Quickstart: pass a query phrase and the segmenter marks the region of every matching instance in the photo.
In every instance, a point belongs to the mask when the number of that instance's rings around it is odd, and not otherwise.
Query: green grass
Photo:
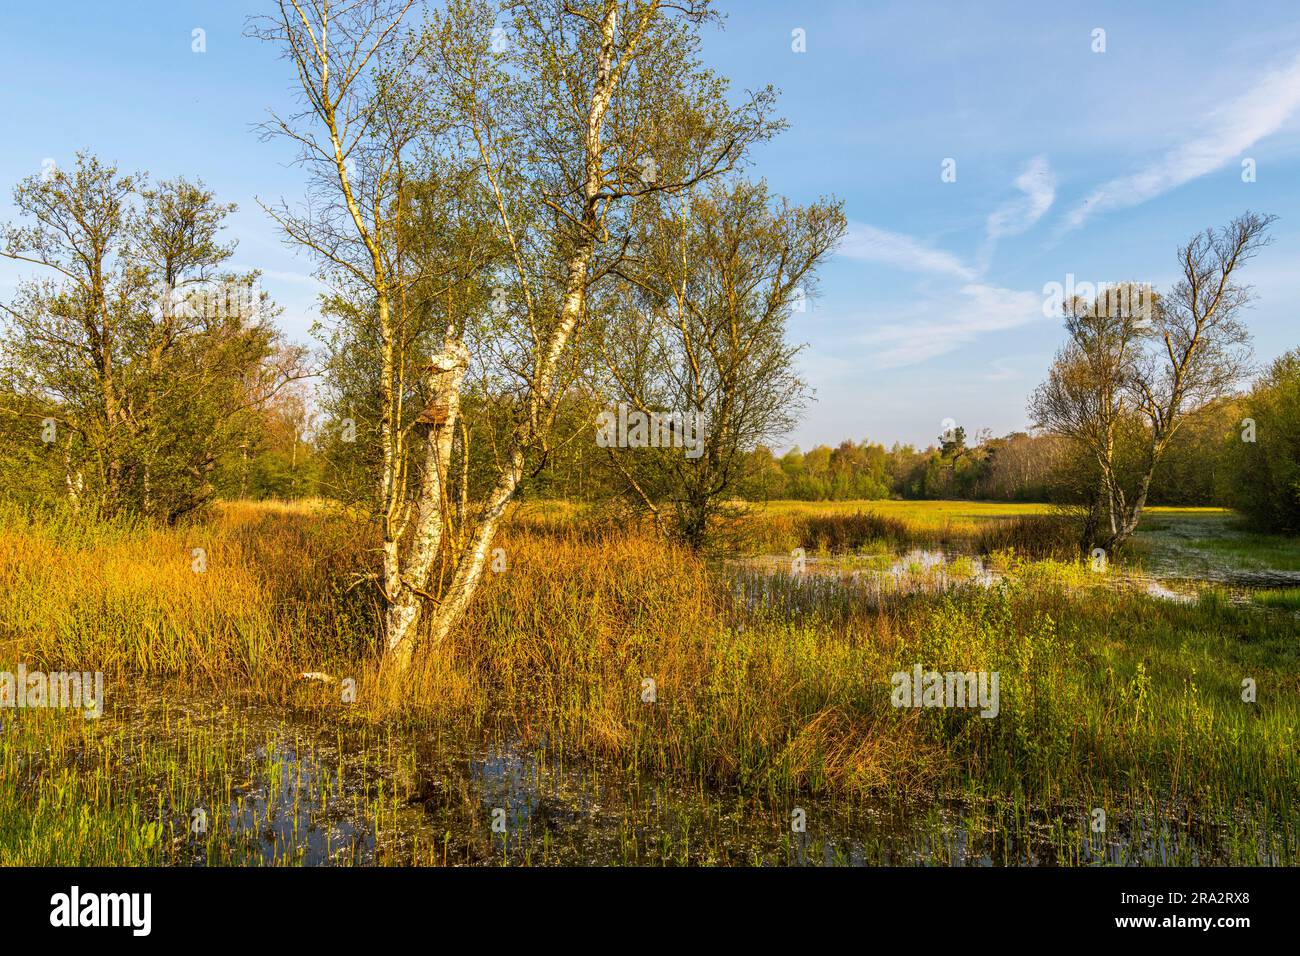
[[[786,552],[798,546],[817,553],[909,546],[950,548],[987,554],[1008,549],[1033,557],[1072,558],[1077,550],[1077,534],[1069,519],[1053,505],[1038,503],[873,500],[816,502],[778,501],[751,506],[732,545],[746,552]],[[1219,508],[1149,507],[1131,551],[1141,554],[1168,543],[1165,533],[1172,528],[1184,536],[1192,530],[1203,536],[1215,535],[1236,520],[1233,513]]]
[[[1286,589],[1276,589],[1256,592],[1252,595],[1254,602],[1268,607],[1279,608],[1296,611],[1300,611],[1300,588],[1290,588]]]
[[[1300,539],[1279,536],[1243,535],[1229,538],[1201,538],[1190,542],[1191,547],[1217,555],[1243,569],[1252,570],[1267,570],[1300,571]]]
[[[1027,516],[1053,514],[1057,507],[1045,503],[909,500],[881,499],[876,500],[826,501],[811,502],[799,501],[772,501],[752,506],[761,513],[784,514],[851,514],[858,511],[872,511],[881,515],[933,526],[956,521],[984,523]],[[1145,514],[1152,518],[1173,519],[1212,519],[1232,515],[1227,509],[1207,507],[1157,507],[1147,508]]]

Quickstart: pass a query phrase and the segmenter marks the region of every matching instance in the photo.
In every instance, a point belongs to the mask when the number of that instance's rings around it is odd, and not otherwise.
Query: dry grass
[[[1069,518],[1056,515],[1032,515],[1016,517],[1006,521],[991,523],[980,530],[973,540],[974,549],[983,554],[1011,551],[1018,555],[1034,558],[1051,558],[1066,560],[1076,559],[1080,555],[1079,529]]]
[[[983,505],[971,513],[964,502],[959,510],[948,502],[872,502],[867,510],[821,507],[778,507],[753,510],[742,519],[736,532],[738,550],[765,553],[788,552],[796,548],[819,553],[846,553],[872,549],[898,549],[916,546],[939,547],[986,554],[1010,550],[1029,557],[1073,558],[1078,554],[1077,533],[1067,518],[1046,511],[1044,506],[1012,506],[1010,511]],[[930,512],[917,505],[935,504]]]
[[[850,790],[911,783],[928,747],[895,746],[915,737],[860,677],[875,649],[809,625],[801,628],[744,626],[719,575],[702,559],[643,530],[604,533],[574,527],[568,535],[512,527],[497,540],[509,557],[509,571],[489,578],[465,624],[439,653],[426,653],[414,678],[426,699],[458,700],[482,720],[507,723],[530,742],[563,740],[568,751],[643,769],[681,773],[711,781]]]
[[[704,559],[642,530],[534,513],[519,515],[493,542],[507,554],[508,570],[487,577],[467,619],[443,647],[423,652],[402,685],[380,689],[374,597],[368,585],[352,586],[373,556],[366,553],[373,536],[360,520],[319,504],[224,504],[201,526],[165,530],[127,522],[87,526],[68,518],[39,520],[9,510],[0,517],[0,630],[10,657],[44,669],[78,669],[190,679],[224,692],[255,692],[318,707],[336,704],[337,689],[297,681],[300,671],[319,671],[356,681],[359,709],[388,720],[394,698],[414,714],[509,727],[529,741],[546,740],[573,753],[642,768],[688,773],[699,779],[850,789],[916,779],[926,746],[896,747],[860,740],[845,749],[845,728],[907,740],[906,727],[861,680],[871,648],[809,627],[747,627],[738,623],[726,584]],[[193,570],[193,548],[204,548],[206,569]]]
[[[372,600],[361,589],[349,591],[349,576],[366,567],[366,534],[359,534],[355,520],[317,503],[225,505],[207,523],[170,530],[135,522],[87,523],[68,516],[38,519],[10,509],[0,512],[0,635],[19,646],[30,661],[47,670],[62,666],[199,679],[225,687],[236,680],[252,687],[280,687],[308,663],[361,653],[375,641]]]

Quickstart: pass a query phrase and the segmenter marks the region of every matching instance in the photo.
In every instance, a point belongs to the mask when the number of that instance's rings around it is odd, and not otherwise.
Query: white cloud
[[[985,271],[993,243],[999,238],[1016,235],[1030,229],[1051,207],[1056,197],[1056,180],[1046,157],[1040,155],[1030,160],[1014,182],[1022,195],[998,208],[987,217],[987,240],[976,265],[967,264],[961,257],[927,244],[909,235],[893,232],[864,223],[850,223],[848,235],[837,252],[850,259],[886,265],[910,271],[946,276],[966,282],[974,282]]]
[[[892,368],[913,365],[955,350],[983,334],[1008,330],[1043,320],[1042,294],[1007,289],[980,283],[970,283],[961,287],[955,296],[939,302],[929,302],[914,311],[917,317],[905,315],[864,335],[859,341],[873,349],[872,362],[876,368]],[[937,311],[945,316],[941,320],[925,321],[920,315],[934,315]]]
[[[983,376],[984,381],[997,382],[1023,379],[1024,375],[1009,359],[997,358],[988,363],[987,370]]]
[[[925,244],[907,235],[887,231],[864,223],[851,223],[847,237],[838,250],[839,254],[851,259],[879,263],[913,271],[942,274],[969,281],[977,277],[977,272],[955,255]]]
[[[1287,66],[1264,75],[1249,91],[1207,113],[1195,136],[1169,150],[1165,155],[1132,174],[1113,179],[1101,185],[1067,216],[1064,227],[1071,230],[1081,225],[1091,216],[1101,211],[1131,207],[1152,199],[1189,181],[1219,169],[1238,158],[1259,140],[1277,131],[1300,106],[1300,56]]]
[[[1032,227],[1052,206],[1056,193],[1056,180],[1046,157],[1040,155],[1031,160],[1015,181],[1015,185],[1022,192],[1022,196],[1000,207],[988,216],[986,229],[988,239],[993,240],[1022,233]]]

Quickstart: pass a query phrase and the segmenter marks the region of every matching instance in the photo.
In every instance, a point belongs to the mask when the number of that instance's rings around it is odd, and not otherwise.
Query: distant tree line
[[[805,451],[795,447],[779,455],[763,443],[745,452],[733,498],[753,502],[781,500],[821,501],[954,499],[1087,505],[1089,501],[1086,463],[1061,436],[1020,431],[997,437],[984,430],[970,443],[962,426],[956,426],[928,447],[847,440],[835,446],[819,445]],[[1153,472],[1147,501],[1156,506],[1237,508],[1261,527],[1281,533],[1300,532],[1300,348],[1273,361],[1248,391],[1220,397],[1189,413]],[[560,419],[582,437],[555,449],[528,489],[528,496],[596,502],[635,497],[607,455],[590,440],[590,422],[601,406],[575,401],[566,403]]]
[[[1060,442],[1019,432],[997,439],[983,434],[974,445],[968,445],[964,428],[956,427],[936,444],[921,450],[910,444],[895,443],[887,448],[881,443],[844,441],[834,448],[822,444],[805,452],[795,447],[779,457],[764,446],[751,452],[752,470],[744,491],[747,497],[759,499],[838,500],[899,498],[914,499],[983,499],[1013,501],[1044,501],[1050,496],[1052,474],[1059,462]]]
[[[831,501],[892,498],[918,500],[961,499],[1012,502],[1077,503],[1083,499],[1073,491],[1072,473],[1079,463],[1071,459],[1066,444],[1056,436],[1017,431],[997,438],[983,432],[973,444],[967,444],[964,429],[957,427],[953,435],[921,450],[909,444],[843,441],[835,448],[821,444],[805,452],[796,447],[779,456],[765,446],[751,451],[752,473],[744,488],[745,497],[757,500]],[[1235,506],[1233,469],[1243,401],[1241,397],[1220,401],[1193,414],[1154,476],[1150,496],[1152,505]]]

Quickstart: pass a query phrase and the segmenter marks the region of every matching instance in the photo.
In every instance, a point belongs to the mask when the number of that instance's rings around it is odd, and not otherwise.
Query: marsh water
[[[871,600],[888,593],[941,592],[958,586],[975,585],[988,588],[1006,575],[977,552],[950,547],[921,547],[844,556],[815,556],[801,553],[756,555],[733,560],[730,565],[751,605],[775,596],[791,578],[802,583],[811,599],[836,591]],[[1139,553],[1120,567],[1101,564],[1102,573],[1096,583],[1178,603],[1195,603],[1200,592],[1211,587],[1233,603],[1249,605],[1258,591],[1282,588],[1300,588],[1300,570],[1272,567],[1262,560],[1236,559],[1203,546],[1208,539],[1228,544],[1246,535],[1234,529],[1230,519],[1201,517],[1191,521],[1171,521],[1139,535]]]
[[[1105,837],[1089,832],[1087,808],[1041,808],[950,799],[910,805],[804,797],[777,799],[629,775],[616,768],[561,763],[504,736],[429,728],[385,729],[252,701],[239,706],[158,685],[110,708],[103,730],[132,738],[168,735],[178,752],[213,770],[216,787],[178,806],[165,780],[155,780],[162,814],[170,819],[179,862],[311,865],[364,864],[517,865],[980,865],[1214,863],[1221,834],[1161,824],[1154,829],[1114,820]],[[149,774],[127,768],[133,787],[149,791]]]

